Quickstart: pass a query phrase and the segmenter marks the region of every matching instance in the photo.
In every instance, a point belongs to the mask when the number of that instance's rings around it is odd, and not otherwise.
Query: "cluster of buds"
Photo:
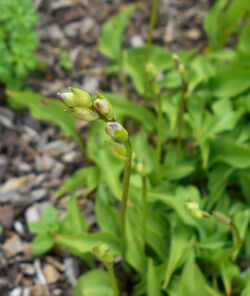
[[[101,242],[99,242],[99,244],[93,248],[93,252],[96,257],[101,261],[103,262],[103,263],[107,269],[111,269],[113,265],[114,261],[114,257],[107,245]]]
[[[87,121],[94,121],[99,119],[106,122],[106,133],[116,142],[113,142],[113,149],[114,153],[122,158],[126,157],[126,148],[124,143],[128,141],[128,133],[126,129],[120,123],[115,121],[113,109],[112,105],[105,96],[98,92],[96,92],[96,98],[93,99],[89,93],[82,89],[78,88],[69,87],[69,91],[60,93],[58,95],[70,111],[74,113],[77,118]]]
[[[199,203],[193,202],[187,202],[186,206],[188,210],[192,215],[193,216],[196,218],[206,218],[210,216],[208,213],[200,209],[199,205],[197,204]]]
[[[176,66],[176,68],[177,68],[182,79],[184,78],[186,70],[184,65],[181,63],[180,58],[177,54],[174,53],[172,56],[172,58]]]

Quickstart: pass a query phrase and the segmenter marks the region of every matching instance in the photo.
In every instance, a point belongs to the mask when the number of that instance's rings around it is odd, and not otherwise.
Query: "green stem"
[[[125,144],[126,145],[127,153],[127,159],[125,163],[124,170],[123,184],[123,188],[121,204],[121,210],[120,214],[121,224],[121,251],[122,257],[125,262],[126,258],[126,219],[127,205],[128,199],[129,185],[131,172],[132,154],[132,149],[131,144],[129,139]]]
[[[240,237],[239,231],[236,225],[231,221],[230,226],[233,238],[232,256],[233,261],[235,261],[239,251],[242,245],[242,241]]]
[[[162,104],[161,95],[159,94],[157,94],[157,134],[156,153],[156,176],[158,181],[162,180],[161,179],[161,161],[163,145],[163,119]]]
[[[142,196],[143,210],[142,223],[143,241],[144,245],[144,249],[145,249],[146,241],[146,230],[147,214],[148,210],[147,199],[147,180],[146,176],[142,176]]]
[[[182,133],[184,125],[184,119],[185,107],[186,93],[187,87],[186,82],[181,74],[181,89],[179,105],[179,112],[178,123],[177,142],[177,147],[176,151],[177,155],[176,159],[178,159],[178,157],[180,150]]]
[[[148,87],[150,83],[150,78],[149,80],[148,74],[146,68],[149,61],[149,51],[152,44],[153,38],[153,33],[156,23],[158,12],[160,0],[152,0],[151,14],[150,17],[149,26],[146,44],[145,49],[145,54],[144,73],[144,77],[146,92],[146,97],[149,92],[148,91]]]
[[[108,268],[108,272],[110,280],[112,287],[112,291],[113,289],[114,296],[119,296],[119,290],[116,278],[114,271],[113,265],[112,267]]]

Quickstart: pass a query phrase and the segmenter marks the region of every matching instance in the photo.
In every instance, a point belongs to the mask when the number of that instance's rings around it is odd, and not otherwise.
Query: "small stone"
[[[31,166],[27,163],[19,163],[17,166],[17,170],[21,173],[27,173],[31,172]]]
[[[46,189],[44,189],[40,188],[42,189],[37,189],[32,191],[31,193],[31,197],[32,201],[38,201],[44,198],[44,196],[45,198],[48,192]]]
[[[61,276],[59,272],[51,265],[48,264],[43,268],[43,272],[47,281],[48,284],[52,284],[55,283],[60,280]]]
[[[58,162],[56,162],[51,173],[51,178],[60,178],[63,172],[65,167],[64,166],[62,163]]]
[[[12,296],[22,296],[22,288],[18,287],[19,288],[16,288],[11,291],[10,291],[9,295]]]
[[[12,204],[8,204],[1,207],[0,208],[0,225],[3,227],[8,229],[11,228],[12,225],[15,217],[15,209],[13,205]]]
[[[42,214],[45,208],[49,206],[51,204],[48,202],[45,202],[41,203],[36,203],[34,204],[26,210],[25,215],[26,221],[28,225],[29,223],[41,220],[42,216]]]
[[[131,37],[130,42],[132,47],[137,47],[135,48],[139,47],[142,47],[144,44],[144,42],[141,36],[139,35],[135,35]]]
[[[43,155],[42,157],[36,156],[35,162],[36,164],[36,170],[40,172],[43,171],[48,171],[52,170],[53,166],[54,166],[55,160],[51,157],[47,155]]]
[[[3,245],[2,248],[7,257],[11,257],[16,255],[17,254],[22,252],[24,247],[24,245],[19,236],[14,234],[11,238],[7,239]]]
[[[35,274],[35,270],[32,264],[22,263],[24,264],[19,264],[19,266],[22,270],[22,273],[26,275],[30,275],[31,276]]]
[[[200,30],[196,29],[192,29],[190,30],[185,32],[185,36],[190,39],[192,40],[196,40],[200,38],[201,37],[201,33]]]
[[[76,160],[79,155],[76,151],[72,151],[68,153],[63,156],[62,160],[67,163],[70,163],[74,162],[75,158]]]
[[[23,225],[20,221],[16,220],[18,221],[15,221],[14,226],[14,228],[16,231],[17,232],[21,235],[25,235],[25,231]]]

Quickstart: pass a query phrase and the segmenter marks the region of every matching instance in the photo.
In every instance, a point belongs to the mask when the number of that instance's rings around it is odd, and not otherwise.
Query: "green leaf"
[[[242,59],[235,62],[231,62],[230,64],[221,66],[218,70],[217,75],[212,79],[211,84],[211,89],[213,94],[218,97],[233,97],[238,95],[250,89],[250,84],[249,78],[250,74],[250,68],[245,66],[246,59]]]
[[[162,295],[161,290],[160,282],[159,279],[156,268],[155,267],[153,259],[149,258],[148,260],[147,279],[147,296],[158,296]]]
[[[124,66],[128,74],[131,78],[133,82],[135,87],[139,94],[149,95],[148,91],[150,91],[148,81],[146,81],[146,75],[145,68],[146,58],[146,50],[144,46],[140,48],[131,48],[127,49],[124,53],[125,57],[124,58]],[[155,45],[150,47],[148,51],[148,63],[153,64],[157,72],[165,71],[173,67],[173,63],[171,53],[160,47]]]
[[[35,237],[36,238],[32,241],[31,245],[32,251],[33,251],[35,255],[41,255],[46,253],[51,250],[54,245],[54,241],[53,237],[48,234],[40,234]]]
[[[58,214],[57,210],[54,206],[50,205],[51,206],[46,207],[43,213],[43,220],[48,224],[53,224],[57,222],[58,220]]]
[[[155,118],[151,112],[150,112],[144,107],[134,103],[119,95],[111,93],[104,93],[104,94],[112,104],[114,108],[115,112],[115,116],[119,118],[129,117],[139,122],[146,130],[150,131],[156,127],[156,122]]]
[[[75,120],[72,114],[64,111],[65,109],[63,104],[58,100],[48,98],[35,93],[30,91],[8,91],[8,96],[10,102],[14,103],[23,108],[28,108],[30,111],[33,117],[37,119],[51,122],[59,126],[61,130],[65,136],[72,137],[77,144],[78,144],[81,149],[83,149],[82,142],[77,132],[75,124]]]
[[[185,258],[186,252],[190,247],[191,243],[191,237],[190,232],[187,228],[182,225],[178,225],[180,226],[174,227],[172,228],[171,237],[170,252],[164,279],[164,288],[166,289],[169,284],[171,278],[174,271],[183,264]]]
[[[222,296],[220,293],[212,289],[208,284],[204,276],[197,265],[195,261],[194,251],[192,250],[191,250],[188,255],[183,271],[183,272],[179,280],[176,280],[171,287],[171,291],[170,295],[187,296],[187,295],[198,296],[202,295],[205,296]]]
[[[104,24],[100,39],[99,40],[99,49],[101,53],[112,59],[117,60],[118,62],[121,57],[121,50],[123,33],[128,23],[130,18],[134,12],[134,11],[136,7],[135,5],[131,5],[129,6],[113,16]]]
[[[108,273],[104,271],[99,269],[95,269],[88,272],[84,274],[79,278],[76,286],[73,293],[73,296],[114,296],[109,278]]]
[[[232,139],[228,138],[224,138],[219,140],[219,139],[215,141],[212,141],[211,146],[211,163],[220,162],[226,163],[232,166],[233,167],[240,169],[249,168],[250,166],[250,145],[240,143],[236,142]]]
[[[74,172],[74,174],[66,179],[66,180],[59,189],[56,194],[57,197],[59,197],[65,194],[65,193],[69,193],[73,192],[82,187],[84,187],[84,191],[85,195],[87,195],[97,187],[99,177],[98,170],[96,167],[92,166],[88,167],[85,167],[78,170]]]
[[[116,200],[111,196],[106,188],[105,184],[103,182],[99,184],[97,193],[96,197],[95,208],[95,213],[97,221],[98,224],[101,230],[105,232],[108,232],[114,235],[119,236],[120,232],[119,231],[119,225],[120,219],[119,214],[116,207]]]
[[[79,206],[77,202],[77,197],[76,195],[72,195],[68,202],[67,207],[67,214],[65,218],[62,222],[63,228],[63,232],[66,233],[75,234],[79,234],[84,232],[87,231],[88,227],[88,222],[81,212]]]
[[[116,256],[120,253],[119,239],[115,236],[110,234],[111,233],[97,232],[99,233],[85,234],[66,234],[58,233],[54,234],[54,239],[56,244],[67,249],[73,254],[77,256],[82,257],[87,253],[91,253],[93,248],[94,247],[100,242],[105,243]]]

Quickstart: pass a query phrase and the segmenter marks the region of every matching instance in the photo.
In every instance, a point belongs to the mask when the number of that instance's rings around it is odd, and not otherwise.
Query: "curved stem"
[[[178,158],[181,142],[181,138],[184,125],[184,121],[185,105],[186,95],[187,85],[182,75],[181,76],[181,89],[179,107],[179,113],[178,122],[177,141],[177,145],[176,154],[177,154],[176,161]]]
[[[109,268],[108,267],[108,272],[109,276],[113,291],[114,295],[115,296],[119,296],[119,290],[117,282],[115,275],[113,266]]]
[[[127,159],[125,163],[124,170],[123,184],[123,188],[121,204],[121,210],[120,214],[121,224],[121,251],[122,257],[125,262],[126,258],[126,218],[127,206],[129,189],[129,185],[131,172],[132,154],[132,149],[131,144],[129,139],[125,144],[126,145],[127,153]]]
[[[146,230],[147,214],[148,210],[147,199],[147,180],[146,176],[142,176],[142,196],[143,210],[142,225],[143,241],[144,245],[144,249],[145,249],[146,241]]]
[[[162,104],[161,95],[159,94],[157,94],[157,134],[156,153],[156,176],[158,181],[162,180],[161,179],[161,163],[163,144],[163,121]]]

